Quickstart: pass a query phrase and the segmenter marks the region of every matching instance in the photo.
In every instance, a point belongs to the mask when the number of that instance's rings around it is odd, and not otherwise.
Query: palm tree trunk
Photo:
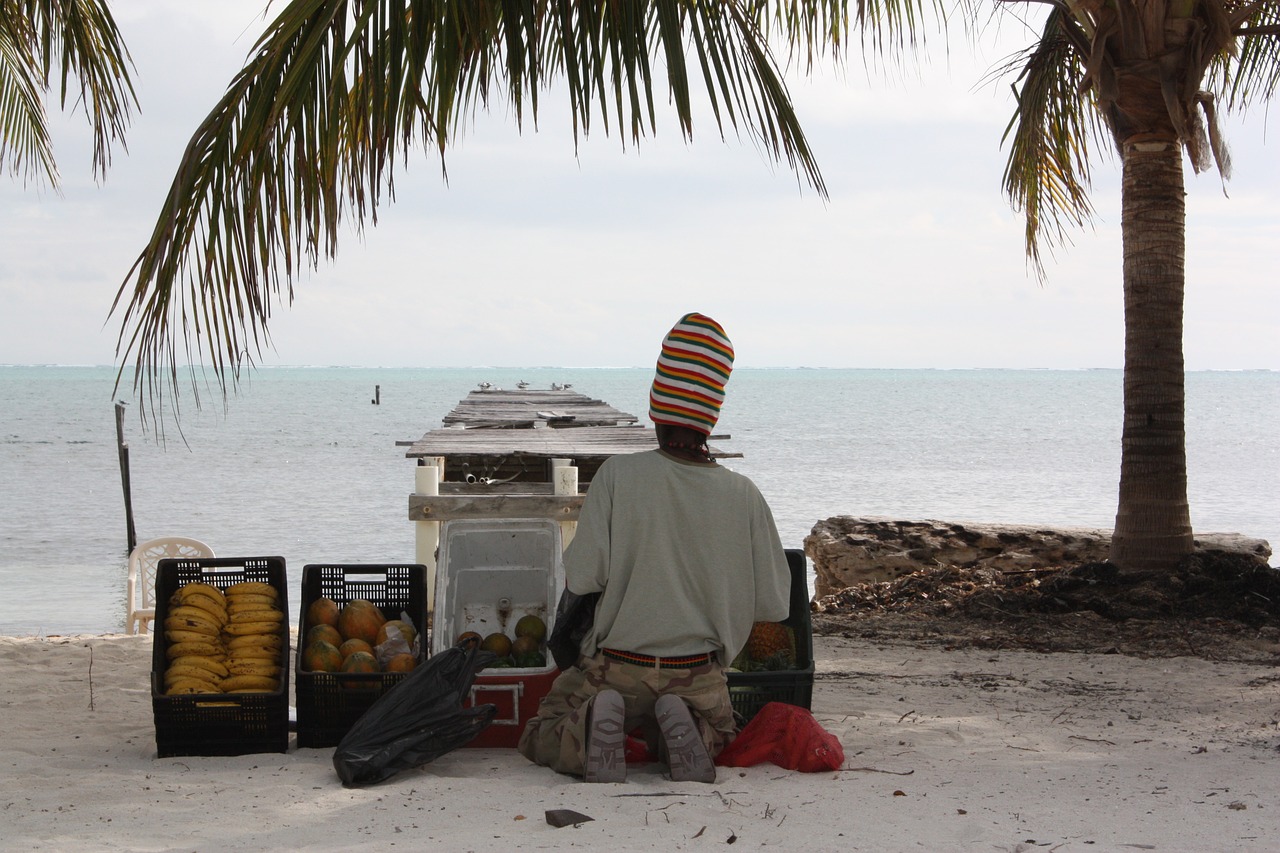
[[[1185,209],[1181,146],[1174,142],[1126,142],[1123,155],[1122,223],[1125,318],[1124,413],[1118,506],[1110,560],[1125,571],[1171,569],[1194,548],[1187,495],[1184,404],[1185,378],[1182,344],[1185,279]]]

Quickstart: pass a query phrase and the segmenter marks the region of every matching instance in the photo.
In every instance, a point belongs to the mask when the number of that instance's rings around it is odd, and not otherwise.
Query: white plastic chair
[[[155,618],[155,584],[158,561],[167,558],[211,558],[216,555],[209,546],[198,540],[185,537],[162,537],[138,544],[130,554],[128,565],[127,596],[128,615],[126,622],[126,632],[131,634],[146,633],[150,622]]]

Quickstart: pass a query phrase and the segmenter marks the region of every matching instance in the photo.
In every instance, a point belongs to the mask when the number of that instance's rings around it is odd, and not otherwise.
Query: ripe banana
[[[223,592],[216,587],[212,585],[200,582],[190,582],[179,588],[178,595],[184,597],[189,594],[194,594],[198,593],[206,596],[225,607],[226,602]]]
[[[184,594],[180,592],[175,596],[176,602],[180,606],[197,608],[206,612],[220,623],[225,623],[228,619],[228,613],[225,605],[205,594],[198,592]]]
[[[233,594],[228,600],[227,604],[228,608],[237,607],[247,607],[252,606],[275,607],[278,601],[278,596],[274,595],[266,595],[250,593],[241,593],[237,594]]]
[[[278,689],[280,685],[279,680],[273,677],[258,675],[233,675],[222,681],[221,689],[226,692],[230,692],[247,689],[270,691]]]
[[[185,655],[171,659],[167,672],[171,672],[178,667],[196,668],[207,672],[219,678],[225,677],[230,673],[227,667],[221,659],[207,656]]]
[[[284,613],[277,609],[257,609],[245,611],[233,611],[230,615],[229,624],[260,622],[278,623],[284,620]]]
[[[202,667],[185,665],[175,661],[166,668],[164,679],[167,685],[182,680],[194,680],[205,681],[215,685],[220,684],[222,677]]]
[[[231,677],[240,676],[260,676],[278,678],[282,669],[279,665],[271,661],[251,659],[234,659],[228,661],[227,666]]]
[[[232,651],[247,648],[261,648],[272,649],[277,652],[282,648],[283,642],[278,632],[273,629],[272,633],[254,635],[230,636],[225,639],[225,645],[228,651]]]
[[[171,661],[180,657],[189,656],[207,657],[213,659],[221,659],[226,657],[226,651],[220,642],[214,641],[200,641],[196,642],[173,642],[166,648],[166,656]]]
[[[210,689],[210,685],[194,682],[185,682],[166,687],[165,695],[192,695],[224,692],[217,688]]]
[[[171,679],[165,678],[166,695],[176,692],[195,693],[218,693],[223,692],[223,688],[218,684],[204,679],[184,676]]]
[[[165,637],[171,643],[185,643],[189,642],[204,643],[216,643],[220,640],[217,633],[211,635],[205,632],[188,629],[171,628],[166,624],[165,629]]]
[[[197,634],[214,641],[220,636],[221,628],[202,621],[177,617],[169,617],[164,620],[164,627],[166,632],[179,631]]]
[[[228,651],[228,661],[237,660],[278,660],[281,656],[281,647],[272,648],[263,646],[247,646]]]
[[[184,604],[180,604],[168,611],[167,618],[183,618],[208,624],[215,628],[220,628],[228,619],[216,616],[208,611],[196,606]]]
[[[270,584],[262,582],[250,581],[245,581],[229,585],[224,593],[229,596],[241,594],[248,594],[270,596],[274,600],[278,599],[279,592]]]
[[[260,634],[270,634],[279,630],[280,622],[275,622],[252,621],[254,622],[233,622],[228,624],[222,629],[225,634],[232,636],[240,636]]]

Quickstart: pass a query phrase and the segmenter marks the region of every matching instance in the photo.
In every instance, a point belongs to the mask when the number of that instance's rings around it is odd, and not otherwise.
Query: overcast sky
[[[831,192],[826,202],[745,140],[720,138],[707,111],[696,118],[694,142],[682,141],[670,110],[659,111],[657,132],[636,149],[599,131],[575,153],[565,111],[548,99],[539,126],[518,134],[503,105],[474,124],[449,156],[447,185],[434,155],[418,152],[397,173],[397,201],[382,208],[377,228],[341,235],[338,258],[297,281],[294,304],[272,315],[273,348],[262,363],[376,366],[650,366],[656,343],[680,314],[695,309],[719,319],[736,345],[739,366],[1120,368],[1123,342],[1117,160],[1097,159],[1093,199],[1099,219],[1047,262],[1048,280],[1040,284],[1024,261],[1021,221],[1000,192],[1005,153],[999,141],[1011,110],[1008,84],[978,85],[1012,40],[980,51],[954,39],[948,66],[938,39],[921,75],[898,80],[867,73],[857,59],[846,74],[829,71],[816,80],[790,75],[791,92]],[[55,148],[64,183],[61,195],[0,179],[0,363],[114,364],[119,319],[107,315],[115,292],[150,232],[186,141],[240,67],[263,24],[256,14],[264,0],[115,0],[111,4],[132,54],[141,109],[103,184],[94,184],[83,115],[55,117]],[[1280,236],[1280,175],[1275,118],[1259,113],[1226,121],[1235,170],[1225,195],[1218,174],[1188,175],[1186,351],[1188,369],[1280,369],[1280,303],[1275,265]]]

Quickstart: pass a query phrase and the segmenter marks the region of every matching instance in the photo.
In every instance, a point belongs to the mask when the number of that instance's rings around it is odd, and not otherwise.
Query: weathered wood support
[[[558,521],[577,521],[583,500],[583,495],[547,495],[525,494],[491,495],[446,495],[430,496],[415,494],[409,497],[409,520],[417,522],[463,519],[528,518],[552,518]]]
[[[554,493],[557,496],[578,496],[578,468],[571,464],[573,460],[557,458],[552,460],[552,466]],[[560,521],[560,526],[562,537],[562,547],[567,548],[575,536],[577,521]]]
[[[437,555],[441,525],[435,520],[420,520],[415,523],[415,545],[416,561],[426,567],[426,599],[428,612],[433,612]],[[415,468],[415,494],[411,497],[429,497],[438,495],[439,487],[439,469],[429,461],[424,460]]]

